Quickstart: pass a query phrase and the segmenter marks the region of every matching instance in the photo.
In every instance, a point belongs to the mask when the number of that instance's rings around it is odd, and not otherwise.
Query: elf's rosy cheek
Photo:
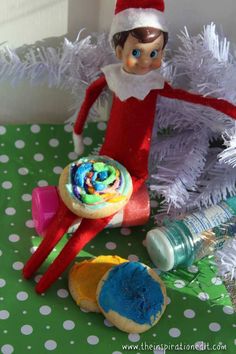
[[[129,68],[131,68],[135,65],[136,61],[134,58],[128,58],[126,62],[126,66]]]
[[[152,65],[152,69],[156,69],[160,68],[162,62],[161,59],[156,59],[158,60],[153,61]]]

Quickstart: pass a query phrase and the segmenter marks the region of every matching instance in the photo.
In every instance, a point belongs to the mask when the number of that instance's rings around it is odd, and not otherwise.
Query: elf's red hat
[[[164,8],[165,10],[164,0],[117,0],[115,12],[110,31],[110,40],[112,40],[112,37],[117,33],[134,29],[134,28],[147,27],[153,27],[161,30],[165,32],[168,32],[167,26],[164,15]]]

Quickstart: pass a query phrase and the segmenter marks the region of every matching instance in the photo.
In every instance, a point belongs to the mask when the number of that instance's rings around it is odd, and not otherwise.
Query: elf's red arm
[[[231,117],[236,120],[236,106],[226,100],[209,97],[204,97],[200,95],[191,93],[180,89],[176,89],[171,87],[168,83],[165,83],[164,89],[160,91],[160,95],[165,97],[182,100],[188,102],[202,105],[206,106],[211,107]]]
[[[80,135],[82,133],[85,122],[91,107],[99,96],[104,88],[107,84],[104,76],[102,76],[95,81],[86,89],[86,93],[85,98],[82,105],[75,123],[74,126],[74,132],[76,135]]]

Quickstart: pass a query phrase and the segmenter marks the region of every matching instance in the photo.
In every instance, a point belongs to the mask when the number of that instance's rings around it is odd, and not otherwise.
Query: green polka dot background
[[[67,282],[67,271],[44,295],[37,295],[33,289],[48,265],[68,239],[69,235],[65,236],[36,276],[29,281],[23,280],[21,274],[24,264],[40,243],[41,239],[35,232],[31,214],[31,195],[33,188],[38,186],[57,185],[60,173],[66,165],[78,157],[74,152],[71,136],[72,128],[68,125],[32,125],[12,126],[0,126],[0,176],[1,198],[0,204],[1,220],[0,255],[0,354],[52,353],[113,354],[141,353],[164,354],[164,348],[142,351],[142,345],[177,345],[181,343],[195,346],[196,350],[189,350],[188,353],[204,352],[208,346],[218,348],[217,350],[210,349],[207,353],[236,353],[236,317],[228,294],[222,281],[218,276],[212,259],[205,259],[184,270],[161,273],[157,270],[167,287],[168,305],[165,313],[158,325],[142,335],[122,333],[108,322],[102,315],[83,311],[75,304],[68,291]],[[133,261],[140,261],[153,267],[147,253],[144,240],[147,232],[154,226],[154,218],[151,217],[149,224],[141,227],[110,229],[106,229],[87,245],[77,258],[78,261],[104,254],[115,254]],[[106,123],[90,123],[84,133],[85,155],[98,151],[103,139]],[[152,215],[156,214],[158,205],[156,201],[152,199]],[[167,349],[165,353],[175,353],[176,351]],[[219,346],[226,346],[228,350],[222,350]],[[134,346],[132,350],[127,347]]]

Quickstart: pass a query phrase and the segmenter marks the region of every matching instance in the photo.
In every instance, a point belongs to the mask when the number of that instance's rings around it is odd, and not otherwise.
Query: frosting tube
[[[127,204],[132,192],[132,180],[127,170],[120,164],[111,158],[103,156],[91,156],[89,157],[83,157],[69,165],[63,170],[59,182],[59,192],[62,199],[68,208],[78,216],[94,219],[109,216],[117,212]]]

